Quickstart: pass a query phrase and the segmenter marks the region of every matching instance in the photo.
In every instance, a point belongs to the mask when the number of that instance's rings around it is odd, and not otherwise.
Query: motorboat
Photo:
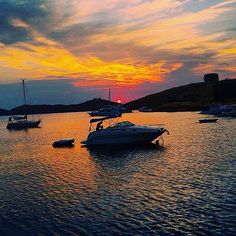
[[[123,113],[130,113],[134,112],[123,104],[119,104],[117,107],[123,115]]]
[[[213,118],[210,118],[206,119],[201,119],[200,118],[199,123],[213,123],[217,122],[218,119]]]
[[[232,105],[225,105],[221,107],[220,112],[218,115],[220,117],[236,117],[236,104]]]
[[[120,109],[115,106],[111,106],[109,105],[97,111],[95,111],[89,112],[89,115],[92,116],[108,116],[113,117],[122,115],[121,114],[121,113]]]
[[[88,136],[86,141],[80,142],[86,146],[107,145],[121,145],[142,144],[146,144],[150,143],[159,137],[166,132],[169,132],[164,128],[160,127],[156,128],[157,127],[152,127],[136,125],[128,121],[124,121],[118,122],[120,118],[115,122],[113,122],[114,118],[106,117],[91,119],[90,122],[90,132]],[[94,123],[100,123],[108,120],[109,124],[107,128],[100,128],[97,124],[96,130],[93,126]]]
[[[30,96],[29,97],[28,90],[25,84],[25,80],[22,80],[23,92],[23,99],[25,108],[24,115],[18,116],[12,116],[8,118],[8,123],[6,128],[9,129],[21,129],[36,128],[40,126],[41,120],[38,116],[38,119],[29,119],[27,108],[28,101]]]
[[[152,109],[148,108],[145,106],[142,107],[138,109],[140,110],[138,111],[143,112],[152,112]]]
[[[60,140],[56,141],[51,145],[54,147],[73,147],[74,145],[75,140],[73,139],[67,139],[65,140]]]
[[[222,104],[211,104],[207,107],[208,108],[200,112],[200,114],[217,115],[220,113],[220,110],[222,106]]]

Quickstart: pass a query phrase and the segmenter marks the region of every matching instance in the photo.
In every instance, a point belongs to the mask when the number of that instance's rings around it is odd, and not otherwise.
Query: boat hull
[[[139,112],[153,112],[152,109],[147,109],[145,110],[139,110]]]
[[[146,131],[132,130],[133,131],[125,130],[125,128],[122,132],[113,130],[108,132],[104,131],[96,131],[89,134],[88,139],[84,142],[82,143],[87,146],[108,145],[129,145],[146,144],[150,143],[163,134],[166,130],[161,128],[159,129],[154,129]]]
[[[198,121],[200,122],[198,123],[213,123],[217,122],[218,119],[202,119]]]
[[[224,112],[218,115],[220,117],[236,117],[236,111],[234,112]]]
[[[88,114],[93,117],[96,116],[104,116],[105,117],[106,116],[115,117],[120,115],[122,113],[118,112],[106,112],[95,111],[88,113]]]
[[[36,120],[38,121],[24,121],[16,122],[8,123],[7,125],[7,129],[23,129],[34,128],[38,128],[41,122],[41,120]]]

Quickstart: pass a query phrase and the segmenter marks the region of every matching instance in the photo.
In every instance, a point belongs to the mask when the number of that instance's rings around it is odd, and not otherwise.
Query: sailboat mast
[[[111,101],[111,89],[109,89],[109,92],[108,101]]]
[[[25,81],[23,78],[22,82],[23,88],[23,93],[24,105],[26,105],[26,96],[25,85]]]

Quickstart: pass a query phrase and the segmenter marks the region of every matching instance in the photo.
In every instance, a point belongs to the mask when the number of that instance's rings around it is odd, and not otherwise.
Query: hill
[[[146,96],[137,100],[132,101],[126,104],[129,108],[133,109],[137,109],[143,106],[146,106],[154,111],[194,111],[201,110],[210,104],[215,103],[229,104],[236,103],[236,79],[231,79],[229,80],[223,80],[216,83],[196,83],[173,88],[157,93]],[[24,114],[26,109],[30,115],[31,114],[59,113],[97,110],[102,108],[107,105],[116,105],[117,103],[97,98],[84,102],[80,104],[64,105],[59,104],[57,105],[30,105],[17,107],[13,109],[8,111],[0,108],[0,116],[9,115],[13,115]]]
[[[107,105],[112,105],[116,104],[116,103],[98,98],[96,98],[91,100],[84,102],[80,104],[64,105],[58,104],[60,105],[26,105],[20,106],[8,111],[4,110],[7,113],[1,113],[1,109],[0,111],[0,115],[6,115],[10,114],[11,115],[15,115],[24,114],[27,109],[27,114],[37,114],[54,113],[75,112],[84,111],[97,110],[102,108]]]
[[[132,109],[137,109],[143,106],[148,106],[146,107],[151,108],[155,111],[195,111],[200,110],[212,103],[218,103],[227,104],[236,103],[236,79],[232,79],[228,80],[223,80],[216,83],[196,83],[173,88],[157,93],[146,96],[137,100],[132,101],[126,104]]]

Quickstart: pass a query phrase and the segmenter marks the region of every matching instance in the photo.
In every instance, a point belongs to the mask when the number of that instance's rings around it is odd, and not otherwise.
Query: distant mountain
[[[218,103],[227,104],[236,103],[236,79],[231,79],[227,80],[223,80],[216,83],[196,83],[173,88],[157,93],[146,96],[137,100],[132,101],[126,104],[129,108],[133,109],[137,109],[143,106],[148,106],[146,107],[151,108],[155,111],[195,111],[200,110],[210,104],[214,103]]]
[[[8,111],[3,110],[1,110],[6,112],[6,114],[16,115],[23,114],[24,114],[27,109],[27,114],[35,114],[56,113],[73,112],[86,111],[97,110],[102,108],[107,105],[115,105],[116,103],[98,98],[96,98],[91,100],[84,102],[80,104],[64,105],[58,104],[60,105],[26,105],[20,106]],[[4,112],[2,114],[0,109],[0,115],[5,115]]]

